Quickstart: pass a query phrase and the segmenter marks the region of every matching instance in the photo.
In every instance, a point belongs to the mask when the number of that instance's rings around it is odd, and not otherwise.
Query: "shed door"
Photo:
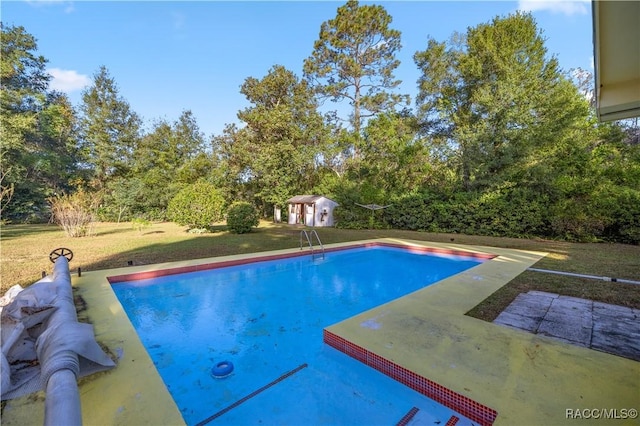
[[[305,207],[305,219],[304,223],[308,226],[315,226],[314,215],[314,205],[312,204],[305,204],[304,209]]]

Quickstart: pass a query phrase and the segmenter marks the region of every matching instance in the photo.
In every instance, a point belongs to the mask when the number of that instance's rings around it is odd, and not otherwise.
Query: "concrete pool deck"
[[[627,307],[597,302],[591,300],[538,291],[531,291],[521,294],[493,321],[497,324],[551,337],[573,344],[624,357],[636,361],[640,361],[640,310]]]
[[[390,239],[375,241],[497,255],[484,263],[431,286],[328,327],[327,331],[497,412],[496,425],[576,424],[566,410],[589,409],[631,409],[640,409],[640,363],[627,359],[587,349],[468,317],[465,313],[545,255],[538,252]],[[119,360],[116,369],[79,380],[84,425],[135,425],[184,424],[182,417],[116,297],[107,278],[126,274],[147,273],[178,268],[195,268],[206,263],[243,261],[257,256],[276,256],[298,253],[297,249],[86,272],[71,278],[78,294],[86,302],[87,310],[79,313],[79,317],[87,319],[93,324],[97,341]],[[2,423],[6,425],[42,424],[44,417],[44,393],[38,393],[7,402],[3,409]],[[636,423],[637,419],[611,420],[615,424]],[[602,419],[581,420],[593,424],[605,424]],[[331,248],[357,244],[352,242],[325,246]]]

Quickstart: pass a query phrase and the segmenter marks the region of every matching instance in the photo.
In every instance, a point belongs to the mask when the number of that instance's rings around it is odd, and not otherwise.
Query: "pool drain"
[[[221,410],[204,420],[196,424],[196,426],[203,426],[207,424],[226,413],[252,398],[271,387],[275,385],[305,368],[309,365],[305,363],[296,368],[282,375],[276,379],[264,386],[254,391],[247,395]]]
[[[233,372],[234,366],[232,362],[228,361],[223,361],[218,363],[213,367],[211,371],[211,375],[215,378],[223,378],[229,375]]]

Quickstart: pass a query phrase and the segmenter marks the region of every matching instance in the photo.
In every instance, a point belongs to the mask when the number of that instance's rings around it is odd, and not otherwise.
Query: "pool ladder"
[[[302,230],[300,234],[300,250],[304,249],[303,248],[303,242],[305,238],[312,253],[312,261],[315,256],[315,252],[314,247],[312,242],[314,235],[320,247],[322,255],[322,259],[324,259],[325,250],[323,245],[315,229],[309,232],[306,230]]]

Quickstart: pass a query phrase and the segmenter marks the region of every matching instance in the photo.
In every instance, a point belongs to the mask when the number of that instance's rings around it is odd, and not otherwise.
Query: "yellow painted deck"
[[[640,409],[640,363],[626,359],[481,321],[464,315],[471,308],[543,257],[544,253],[495,248],[465,246],[390,239],[380,241],[494,254],[496,258],[421,290],[328,327],[329,331],[435,382],[497,411],[496,425],[615,424],[639,424],[638,419],[596,420],[575,420],[567,418],[567,410],[586,409]],[[120,358],[115,369],[79,380],[84,425],[184,425],[182,417],[112,290],[106,277],[220,261],[251,258],[251,254],[189,261],[88,272],[73,277],[73,283],[89,308],[84,315],[92,322],[98,342]],[[40,393],[7,402],[2,417],[2,425],[23,425],[42,424],[44,417],[44,393]],[[360,326],[366,320],[374,320],[381,326],[376,329]],[[299,251],[293,249],[259,254],[270,255]],[[325,246],[352,245],[348,243]]]

